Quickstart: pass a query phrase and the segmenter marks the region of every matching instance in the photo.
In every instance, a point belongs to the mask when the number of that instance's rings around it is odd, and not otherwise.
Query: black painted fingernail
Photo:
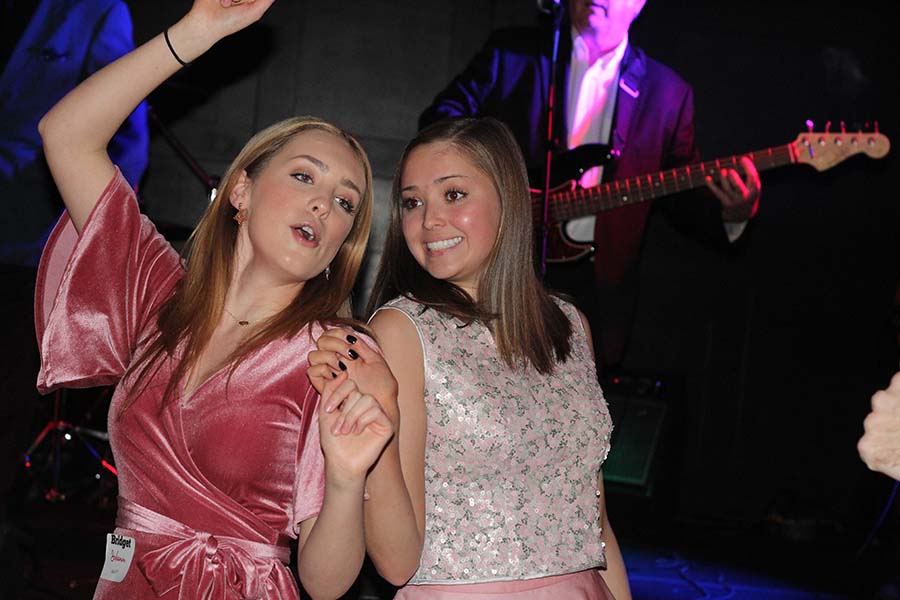
[[[354,360],[355,360],[359,357],[358,353],[354,350],[349,348],[347,353],[350,358]]]
[[[346,371],[347,369],[346,365],[341,361],[338,361],[338,365],[339,367],[342,371]]]
[[[331,374],[333,378],[337,378],[337,374],[333,372],[331,372]]]
[[[347,342],[351,344],[355,344],[357,342],[357,338],[355,336],[351,335],[347,335],[346,338]]]

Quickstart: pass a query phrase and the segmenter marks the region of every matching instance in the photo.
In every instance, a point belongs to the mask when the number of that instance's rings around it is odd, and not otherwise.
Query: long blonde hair
[[[357,324],[352,320],[349,297],[362,262],[371,224],[373,197],[372,172],[366,153],[355,138],[341,129],[318,118],[303,116],[283,120],[259,132],[250,139],[231,164],[222,179],[223,183],[215,199],[207,208],[187,244],[185,274],[158,313],[158,334],[129,369],[125,377],[136,375],[123,411],[131,405],[154,373],[167,361],[176,361],[164,394],[164,403],[177,396],[176,386],[196,363],[210,339],[223,313],[226,294],[234,266],[238,228],[234,218],[236,211],[228,199],[244,170],[251,180],[265,168],[273,157],[297,135],[310,130],[325,131],[345,141],[364,167],[365,185],[350,232],[331,264],[328,278],[323,272],[305,283],[302,289],[288,306],[262,323],[256,332],[238,346],[227,360],[233,370],[248,354],[276,339],[297,335],[310,323],[328,323]],[[183,345],[183,354],[176,360],[174,354],[179,345]]]
[[[508,127],[496,119],[487,117],[450,119],[438,122],[422,130],[405,148],[395,174],[392,192],[391,215],[384,250],[368,307],[370,315],[380,303],[400,294],[467,322],[482,321],[491,329],[501,356],[508,365],[518,368],[524,360],[543,373],[551,373],[556,361],[565,359],[570,353],[571,323],[537,278],[533,258],[533,230],[530,195],[526,170],[520,149]],[[478,303],[463,290],[450,282],[434,278],[421,267],[409,251],[402,232],[401,178],[410,153],[417,147],[436,142],[449,142],[491,180],[500,200],[501,219],[497,236],[478,285]]]

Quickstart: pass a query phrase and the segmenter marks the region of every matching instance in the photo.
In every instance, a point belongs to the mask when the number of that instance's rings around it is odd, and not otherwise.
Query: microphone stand
[[[202,182],[206,189],[209,203],[215,199],[218,186],[220,182],[218,177],[208,174],[184,146],[176,137],[172,131],[166,126],[153,107],[148,105],[148,115],[154,123],[167,142],[183,160],[196,177]]]
[[[546,151],[545,161],[544,180],[542,192],[542,206],[541,237],[540,274],[541,279],[545,279],[547,264],[547,251],[550,223],[549,197],[551,178],[551,171],[553,148],[553,131],[556,91],[559,42],[562,17],[562,8],[559,0],[553,0],[550,10],[553,18],[553,40],[552,45],[550,79],[548,83],[547,121],[545,145]]]
[[[209,175],[162,120],[152,105],[148,104],[147,111],[149,117],[170,147],[174,150],[200,182],[204,185],[207,204],[215,200],[220,182],[220,177],[213,175]],[[178,249],[178,244],[185,242],[192,235],[193,228],[175,224],[156,221],[157,230]]]

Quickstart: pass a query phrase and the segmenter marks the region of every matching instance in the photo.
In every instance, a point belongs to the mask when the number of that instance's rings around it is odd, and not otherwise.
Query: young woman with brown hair
[[[529,600],[630,598],[626,569],[606,512],[601,466],[608,453],[612,424],[596,377],[588,322],[572,305],[545,292],[533,268],[531,203],[524,163],[514,137],[502,122],[488,118],[442,121],[423,130],[405,149],[394,180],[391,221],[370,308],[388,298],[369,321],[398,387],[373,352],[362,354],[353,334],[334,328],[321,337],[311,357],[310,376],[320,386],[339,362],[359,388],[377,397],[389,413],[399,411],[399,430],[381,459],[399,455],[405,487],[388,484],[393,463],[377,464],[367,480],[372,497],[366,508],[367,546],[380,572],[413,574],[396,598],[438,600],[470,600],[502,597]]]

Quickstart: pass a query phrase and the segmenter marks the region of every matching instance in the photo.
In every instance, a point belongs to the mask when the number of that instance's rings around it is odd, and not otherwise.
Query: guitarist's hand
[[[739,222],[746,221],[753,217],[757,210],[761,187],[758,171],[750,158],[745,156],[741,158],[740,169],[723,168],[716,177],[710,176],[706,178],[707,184],[712,192],[719,200],[722,206],[722,217],[724,222]]]

